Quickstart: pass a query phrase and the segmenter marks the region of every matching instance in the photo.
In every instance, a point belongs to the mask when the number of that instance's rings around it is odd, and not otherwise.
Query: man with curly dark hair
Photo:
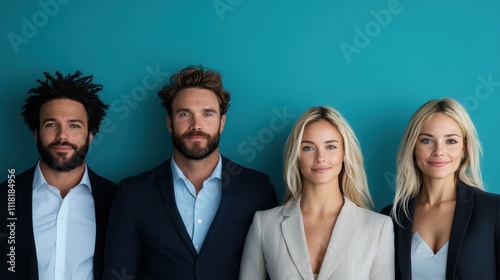
[[[158,93],[167,112],[167,127],[172,137],[173,147],[173,156],[153,170],[122,180],[111,213],[107,236],[103,279],[112,279],[115,275],[139,279],[153,279],[212,280],[237,279],[244,242],[255,212],[277,206],[277,199],[274,189],[267,175],[241,166],[219,154],[219,140],[226,121],[226,113],[229,106],[230,94],[223,88],[221,76],[218,72],[199,66],[190,66],[171,76],[170,83]]]
[[[90,145],[99,128],[109,106],[103,103],[97,95],[103,86],[92,82],[92,76],[84,76],[78,71],[64,77],[59,71],[53,76],[45,71],[45,81],[37,80],[39,86],[29,90],[22,113],[25,122],[34,135],[40,158],[34,167],[16,176],[14,185],[4,181],[0,186],[1,221],[12,221],[11,232],[14,227],[15,237],[14,242],[0,242],[1,279],[101,279],[105,234],[109,212],[117,189],[117,185],[95,173],[84,162]]]

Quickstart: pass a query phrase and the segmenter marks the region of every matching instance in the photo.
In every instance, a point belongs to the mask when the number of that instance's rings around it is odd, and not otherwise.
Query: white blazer
[[[357,280],[370,279],[391,280],[395,278],[394,262],[394,239],[393,224],[390,218],[366,209],[359,207],[344,196],[344,203],[333,230],[317,280],[336,279]],[[300,207],[300,198],[290,201],[286,204],[269,210],[256,212],[245,242],[239,278],[243,280],[265,280],[267,275],[273,280],[277,279],[292,280],[297,279],[314,280],[304,231],[302,215]]]

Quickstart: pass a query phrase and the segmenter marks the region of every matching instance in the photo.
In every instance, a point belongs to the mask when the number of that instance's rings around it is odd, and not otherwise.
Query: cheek
[[[417,162],[420,161],[425,158],[429,155],[429,152],[425,148],[417,146],[414,151],[414,156]]]
[[[463,149],[463,147],[457,147],[457,148],[452,150],[451,152],[450,150],[450,157],[451,157],[455,159],[461,159],[464,154]]]

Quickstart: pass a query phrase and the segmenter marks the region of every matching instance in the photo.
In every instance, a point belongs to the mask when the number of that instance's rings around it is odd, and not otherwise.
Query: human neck
[[[179,152],[175,150],[173,157],[176,164],[186,177],[194,186],[197,194],[201,190],[203,183],[213,172],[218,162],[219,158],[219,153],[217,148],[209,155],[203,159],[195,160],[187,158]]]
[[[301,196],[301,209],[303,213],[316,214],[320,215],[323,214],[338,214],[340,211],[344,203],[344,199],[338,184],[312,185],[304,185]]]
[[[46,182],[50,185],[56,187],[60,191],[61,197],[65,197],[69,190],[79,184],[82,178],[85,171],[85,166],[86,166],[85,162],[80,166],[66,172],[60,172],[55,170],[51,168],[42,160],[40,162],[40,168]]]
[[[439,179],[423,178],[423,182],[421,191],[418,197],[418,203],[427,203],[431,205],[437,205],[443,202],[452,201],[456,200],[456,182],[454,176],[447,177],[449,178]]]

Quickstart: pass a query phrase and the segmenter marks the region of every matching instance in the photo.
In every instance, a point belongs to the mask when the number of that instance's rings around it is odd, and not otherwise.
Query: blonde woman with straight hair
[[[382,213],[391,215],[395,222],[396,252],[396,279],[420,280],[447,279],[500,279],[500,196],[484,192],[480,169],[480,158],[482,151],[475,127],[466,111],[460,103],[450,98],[439,100],[431,100],[424,104],[414,113],[409,122],[400,144],[397,162],[396,192],[393,204],[383,209]]]
[[[347,122],[338,112],[329,107],[312,107],[303,113],[296,122],[287,141],[284,159],[284,180],[287,188],[284,205],[265,211],[256,212],[245,243],[240,272],[240,279],[248,280],[279,279],[316,279],[320,280],[335,279],[372,279],[389,280],[394,279],[394,240],[393,225],[390,218],[371,211],[372,201],[368,188],[361,151],[357,138]]]

